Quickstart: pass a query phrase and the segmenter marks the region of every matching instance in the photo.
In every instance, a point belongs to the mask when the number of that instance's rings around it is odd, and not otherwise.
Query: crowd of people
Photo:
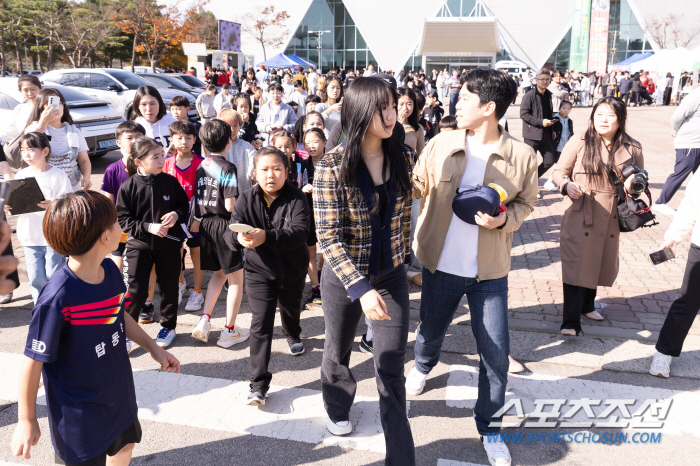
[[[420,395],[440,356],[444,337],[462,298],[467,297],[479,359],[479,387],[474,419],[490,464],[510,465],[510,451],[502,441],[487,441],[504,403],[509,369],[508,284],[513,234],[535,209],[540,177],[552,170],[545,186],[564,195],[561,237],[564,301],[561,335],[581,335],[581,317],[603,319],[593,307],[597,286],[612,286],[617,275],[620,227],[616,218],[617,177],[630,194],[632,178],[621,175],[628,167],[644,168],[643,146],[627,132],[627,100],[606,94],[593,105],[585,134],[573,135],[569,99],[550,90],[558,75],[542,69],[522,91],[523,142],[512,137],[503,122],[519,88],[507,73],[488,69],[426,75],[377,73],[371,66],[361,74],[340,69],[330,75],[246,70],[235,95],[211,73],[207,91],[196,100],[200,121],[188,119],[189,101],[176,97],[166,105],[155,87],[139,87],[134,99],[132,119],[119,125],[115,135],[122,156],[105,170],[100,193],[90,189],[91,168],[85,142],[58,90],[44,88],[32,75],[18,79],[26,101],[15,111],[24,117],[18,142],[24,165],[15,178],[35,178],[45,198],[35,212],[19,215],[16,234],[23,247],[34,308],[28,334],[19,395],[19,421],[13,439],[13,453],[27,457],[40,435],[34,406],[41,372],[47,393],[51,433],[57,457],[67,464],[127,464],[141,434],[128,355],[134,342],[148,351],[164,370],[179,372],[180,362],[166,350],[177,337],[178,308],[188,291],[183,274],[188,253],[195,269],[185,311],[202,313],[190,336],[206,344],[212,331],[211,313],[226,284],[226,321],[216,344],[224,349],[250,340],[250,405],[265,405],[273,375],[269,370],[275,313],[278,306],[290,356],[304,354],[301,314],[306,277],[313,287],[307,301],[323,305],[325,340],[320,373],[327,428],[333,435],[349,435],[356,383],[348,364],[361,317],[368,324],[359,349],[373,356],[388,465],[415,465],[413,438],[406,410],[406,395]],[[671,358],[678,355],[700,301],[690,283],[700,268],[700,253],[694,241],[684,283],[665,323],[650,372],[668,377]],[[694,228],[700,194],[693,179],[663,247],[674,247]],[[423,287],[413,369],[404,377],[409,322],[409,280]],[[153,302],[156,284],[160,294],[160,329],[154,342],[140,328],[156,320]],[[252,316],[250,330],[237,325],[244,284]],[[493,183],[498,202],[487,212],[475,200]],[[695,90],[682,110],[697,122],[700,112],[690,108],[700,90]],[[0,160],[0,173],[12,179],[7,162]],[[203,294],[204,271],[214,272]],[[443,100],[449,98],[450,115],[445,116]],[[545,159],[538,167],[536,151]]]

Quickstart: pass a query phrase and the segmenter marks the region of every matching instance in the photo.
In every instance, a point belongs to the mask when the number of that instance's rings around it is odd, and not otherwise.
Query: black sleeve
[[[137,218],[137,207],[132,195],[132,184],[127,180],[120,188],[117,197],[116,207],[118,219],[121,229],[130,236],[138,238],[143,238],[148,233],[149,222],[145,222]]]
[[[187,195],[182,187],[176,178],[172,177],[173,182],[174,181],[172,190],[175,192],[176,199],[176,206],[175,211],[178,216],[178,223],[184,223],[186,218],[189,211],[189,200]],[[172,228],[179,227],[179,225],[176,225]]]
[[[7,162],[7,161],[2,143],[0,142],[0,162]]]
[[[542,120],[535,117],[532,113],[532,107],[533,93],[538,91],[530,91],[524,95],[521,103],[520,114],[521,119],[532,126],[538,127],[542,127]]]
[[[266,230],[266,238],[265,243],[274,250],[293,250],[306,243],[309,232],[309,223],[310,209],[305,195],[299,190],[294,189],[295,193],[290,202],[291,206],[291,218],[283,229]]]
[[[250,202],[250,195],[247,191],[242,193],[234,205],[234,209],[231,215],[230,224],[238,223],[251,224],[248,217],[247,212]],[[241,250],[240,246],[237,240],[238,233],[231,230],[227,229],[224,235],[224,242],[231,250]]]

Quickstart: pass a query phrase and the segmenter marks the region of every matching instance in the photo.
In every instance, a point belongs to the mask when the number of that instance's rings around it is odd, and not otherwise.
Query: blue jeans
[[[415,349],[415,367],[421,374],[428,374],[438,362],[445,335],[462,297],[466,294],[471,315],[471,325],[480,358],[479,368],[478,397],[474,411],[477,429],[481,435],[498,432],[499,428],[489,427],[489,422],[500,422],[502,417],[492,417],[496,412],[504,406],[509,364],[508,297],[508,285],[507,276],[499,279],[478,281],[474,278],[466,278],[438,271],[434,274],[424,267],[420,314],[421,322],[418,326]]]
[[[57,253],[50,246],[24,246],[23,248],[30,290],[35,305],[42,289],[56,270],[63,264],[64,256]]]
[[[451,117],[456,115],[456,105],[459,99],[459,93],[450,93],[449,96],[449,109]]]

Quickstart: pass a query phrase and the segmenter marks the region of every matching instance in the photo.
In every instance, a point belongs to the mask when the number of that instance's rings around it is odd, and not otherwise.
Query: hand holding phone
[[[663,249],[649,254],[650,259],[655,266],[659,264],[670,260],[675,259],[675,255],[671,247],[667,247]]]

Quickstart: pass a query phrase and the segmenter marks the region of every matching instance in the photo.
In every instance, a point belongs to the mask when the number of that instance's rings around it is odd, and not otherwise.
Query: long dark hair
[[[340,99],[344,97],[343,86],[342,80],[337,76],[326,76],[323,86],[320,91],[320,96],[324,104],[327,103],[328,99],[327,89],[331,82],[335,81],[339,84],[340,92],[336,100],[336,103],[340,101]]]
[[[590,179],[595,176],[610,176],[610,172],[614,169],[615,165],[614,155],[616,151],[622,143],[621,139],[626,133],[626,121],[627,113],[625,104],[621,99],[614,97],[606,97],[599,100],[593,107],[589,121],[589,124],[584,137],[585,145],[582,163],[585,172]],[[604,104],[612,107],[617,117],[619,127],[613,138],[609,152],[610,156],[608,159],[607,164],[603,162],[600,148],[602,139],[595,129],[594,120],[596,112],[599,106]]]
[[[52,88],[45,88],[38,93],[33,105],[30,115],[27,122],[27,126],[32,123],[39,121],[46,105],[48,105],[49,97],[52,96],[58,96],[63,107],[63,114],[60,121],[64,123],[75,124],[70,114],[70,112],[64,97],[59,90]]]
[[[132,106],[132,113],[131,120],[135,120],[136,118],[144,116],[139,111],[140,100],[145,96],[152,96],[159,102],[159,110],[156,121],[158,121],[164,117],[167,112],[167,108],[160,94],[156,88],[152,86],[140,86],[137,90],[135,94]]]
[[[162,144],[149,137],[140,137],[133,142],[130,155],[127,161],[126,168],[127,173],[131,176],[137,173],[137,166],[134,160],[137,159],[142,159],[146,157],[149,152],[157,148],[163,148]]]
[[[418,105],[416,93],[413,89],[401,87],[397,91],[399,99],[403,96],[407,96],[412,100],[413,106],[413,112],[408,116],[407,120],[409,124],[414,130],[418,131],[420,127],[418,120],[418,116],[420,112]],[[398,99],[397,101],[397,107],[398,105]]]
[[[346,94],[341,111],[341,123],[343,132],[346,136],[345,143],[345,149],[339,169],[340,185],[339,192],[343,191],[347,186],[350,199],[356,202],[361,202],[362,195],[357,175],[362,162],[362,146],[366,132],[376,111],[378,111],[383,124],[382,106],[396,105],[398,98],[395,89],[382,79],[368,77],[366,78],[357,78]],[[390,137],[382,141],[384,160],[382,170],[382,177],[386,172],[386,168],[390,167],[390,176],[392,185],[397,195],[410,195],[412,188],[409,172],[410,168],[405,153],[406,147],[394,138]],[[378,208],[378,202],[374,206],[370,206],[374,213]]]

